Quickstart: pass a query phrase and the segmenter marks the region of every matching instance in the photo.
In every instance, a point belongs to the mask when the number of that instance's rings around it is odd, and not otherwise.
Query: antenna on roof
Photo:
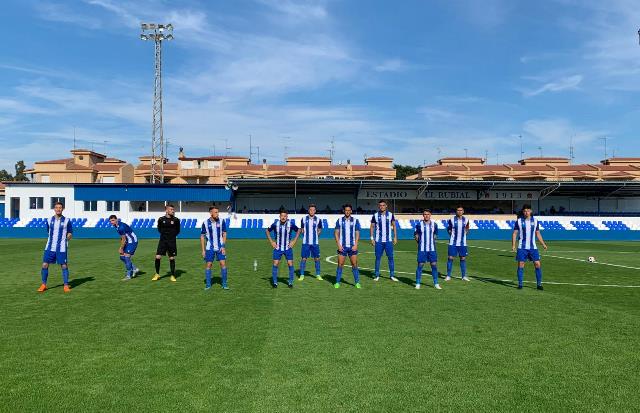
[[[76,128],[74,125],[73,130],[73,148],[75,151],[76,147]]]
[[[542,159],[543,155],[542,146],[538,146],[537,149],[539,150],[539,154]]]
[[[228,146],[228,140],[229,139],[225,138],[225,156],[229,156],[229,150],[232,149],[232,148]]]
[[[570,160],[572,164],[575,158],[574,153],[573,138],[574,136],[572,135],[570,139],[570,143],[569,150]]]
[[[604,159],[607,159],[608,157],[607,146],[607,142],[609,138],[607,137],[602,137],[598,139],[605,141],[604,142]]]
[[[249,134],[249,157],[250,163],[252,163],[253,155],[256,154],[253,150],[252,140],[252,136],[253,135]],[[258,154],[258,160],[259,158],[259,152]]]
[[[334,160],[335,150],[335,138],[333,135],[331,138],[330,144],[330,148],[328,151],[331,162],[332,164]],[[366,155],[365,156],[366,158]]]

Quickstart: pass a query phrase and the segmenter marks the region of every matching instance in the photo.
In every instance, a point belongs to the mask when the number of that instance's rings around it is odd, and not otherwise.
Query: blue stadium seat
[[[595,231],[599,229],[590,221],[584,221],[580,220],[582,221],[570,221],[572,225],[574,225],[575,226],[577,230],[586,231]]]
[[[610,230],[623,231],[627,231],[631,229],[625,224],[621,221],[612,221],[606,220],[601,222]]]

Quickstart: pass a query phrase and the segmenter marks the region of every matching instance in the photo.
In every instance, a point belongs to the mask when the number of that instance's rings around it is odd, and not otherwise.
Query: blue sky
[[[640,57],[637,32],[640,21],[640,8],[632,0],[549,0],[536,2],[511,0],[385,1],[339,1],[245,0],[223,1],[11,0],[4,2],[0,62],[0,168],[12,168],[16,159],[37,160],[67,157],[76,130],[77,143],[133,162],[150,151],[153,56],[152,44],[139,40],[140,21],[174,23],[175,40],[164,46],[165,135],[169,140],[169,157],[175,161],[179,145],[190,155],[231,154],[248,155],[250,133],[261,157],[277,164],[287,155],[326,155],[334,136],[337,160],[360,162],[365,155],[389,155],[400,163],[420,165],[447,156],[488,156],[490,162],[514,162],[521,156],[519,135],[523,136],[525,156],[568,156],[571,138],[575,147],[575,162],[596,162],[604,157],[603,137],[608,137],[608,155],[638,156]]]

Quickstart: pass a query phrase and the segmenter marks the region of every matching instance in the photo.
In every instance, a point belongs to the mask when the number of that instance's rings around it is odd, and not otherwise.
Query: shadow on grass
[[[185,274],[187,274],[187,271],[179,269],[176,269],[175,273],[175,277],[178,279],[184,275]],[[161,278],[161,279],[166,278],[171,276],[171,274],[170,272],[166,272]]]
[[[76,288],[81,285],[87,282],[95,281],[95,277],[91,276],[88,277],[76,278],[70,280],[68,285],[72,288]],[[59,284],[52,287],[49,287],[49,289],[53,289],[62,287],[63,285],[64,284]]]
[[[360,269],[360,275],[363,276],[373,279],[375,278],[375,274],[374,271],[365,269]]]
[[[278,277],[277,280],[278,284],[281,285],[288,285],[288,276],[286,277]],[[262,277],[262,279],[267,281],[270,287],[271,285],[272,287],[272,277],[268,276],[270,277]],[[295,277],[294,279],[294,284],[295,282]]]
[[[499,285],[510,288],[517,288],[517,286],[514,282],[485,277],[475,275],[474,274],[473,279],[484,283],[487,283]]]

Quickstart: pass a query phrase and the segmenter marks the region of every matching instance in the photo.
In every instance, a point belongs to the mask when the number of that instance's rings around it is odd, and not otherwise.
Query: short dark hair
[[[457,205],[456,209],[463,209],[464,211],[464,207],[461,205]]]
[[[172,204],[168,204],[165,206],[165,210],[166,209],[170,207],[175,209],[175,206]]]
[[[115,215],[110,215],[109,218],[109,220],[114,219],[118,220],[117,219],[117,216]]]
[[[382,199],[381,198],[378,202],[378,204],[384,203],[387,204],[386,200]]]
[[[532,209],[530,204],[525,204],[522,206],[522,210],[528,209]]]
[[[432,213],[431,212],[431,210],[427,208],[425,208],[424,210],[423,208],[423,213],[426,212]]]
[[[209,210],[209,212],[214,209],[220,210],[219,209],[216,205],[211,205],[213,206],[210,206],[208,210]]]
[[[347,208],[347,207],[351,209],[353,209],[352,205],[349,203],[347,203],[343,205],[342,208],[343,210]]]
[[[62,206],[64,209],[64,204],[62,202],[58,201],[54,203],[54,208],[58,205]]]
[[[285,208],[281,208],[279,211],[279,214],[286,213],[288,214],[288,212]]]
[[[314,203],[310,203],[308,206],[308,208],[312,208],[312,207],[316,208],[316,205]]]

